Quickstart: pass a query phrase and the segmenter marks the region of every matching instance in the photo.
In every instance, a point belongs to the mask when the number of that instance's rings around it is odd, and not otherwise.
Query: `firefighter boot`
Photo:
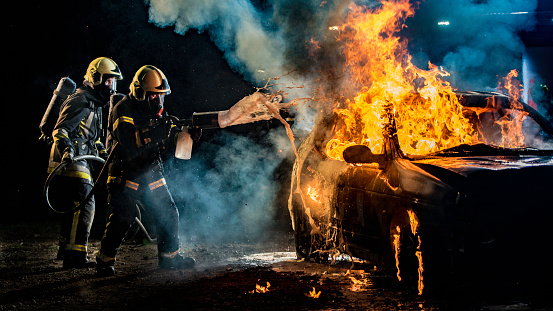
[[[160,255],[159,260],[159,267],[162,269],[192,269],[195,265],[195,261],[193,258],[189,257],[182,257],[181,255],[177,254],[175,257],[171,258],[161,257]]]
[[[88,260],[86,251],[76,251],[72,250],[70,251],[66,250],[63,255],[63,269],[79,268],[77,269],[95,267],[96,263]]]
[[[105,262],[98,258],[97,259],[97,267],[96,265],[97,272],[97,276],[102,277],[116,276],[115,275],[116,273],[114,267],[114,261],[112,260]]]

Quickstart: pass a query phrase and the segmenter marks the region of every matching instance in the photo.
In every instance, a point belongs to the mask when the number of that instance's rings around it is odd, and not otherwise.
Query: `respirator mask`
[[[106,101],[109,101],[111,95],[115,94],[116,92],[116,87],[117,81],[113,76],[112,78],[106,79],[103,83],[98,86],[99,88],[99,94],[102,99]]]
[[[161,93],[148,93],[146,97],[146,101],[149,109],[151,113],[156,113],[159,117],[163,111],[164,100],[165,94]]]

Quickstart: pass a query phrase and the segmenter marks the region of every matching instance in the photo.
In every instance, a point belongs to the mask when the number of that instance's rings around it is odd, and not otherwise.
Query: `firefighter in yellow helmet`
[[[164,150],[171,133],[171,124],[167,121],[167,114],[164,110],[164,98],[171,92],[167,79],[161,70],[151,65],[145,65],[137,71],[130,86],[130,93],[114,106],[109,116],[108,131],[114,142],[113,160],[109,163],[107,184],[109,210],[106,228],[96,260],[98,274],[104,276],[115,275],[114,265],[117,251],[126,233],[132,224],[137,213],[136,203],[140,200],[154,216],[158,237],[158,249],[159,267],[166,269],[175,269],[192,268],[195,263],[194,259],[182,257],[179,253],[179,214],[164,177],[160,155]]]
[[[74,156],[87,155],[107,155],[102,141],[102,110],[109,103],[110,95],[116,92],[116,81],[122,79],[122,75],[117,64],[111,58],[101,57],[92,61],[88,67],[83,83],[61,106],[57,122],[52,132],[53,142],[48,169],[50,173],[62,160],[67,163],[65,169],[58,172],[59,176],[53,179],[51,190],[51,201],[62,210],[71,210],[88,195],[93,185],[89,163],[85,160],[73,161]],[[95,212],[95,202],[93,196],[82,208],[73,213],[63,214],[60,235],[60,250],[57,258],[63,258],[63,268],[83,268],[96,264],[92,261],[88,261],[87,254],[88,239]]]

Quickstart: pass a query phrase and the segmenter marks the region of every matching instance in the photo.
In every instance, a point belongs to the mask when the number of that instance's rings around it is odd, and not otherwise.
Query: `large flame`
[[[411,63],[411,57],[407,49],[407,40],[402,40],[397,34],[404,26],[404,19],[415,14],[408,0],[391,0],[382,2],[376,10],[352,4],[345,24],[338,27],[340,34],[338,39],[344,43],[343,53],[346,59],[346,70],[353,84],[359,91],[353,100],[347,100],[345,109],[334,110],[344,121],[345,127],[337,132],[333,139],[327,145],[326,154],[333,159],[342,159],[342,151],[350,145],[362,144],[369,147],[373,153],[382,153],[384,141],[383,129],[389,124],[391,115],[395,118],[400,147],[406,154],[423,154],[455,146],[464,143],[470,143],[473,139],[473,129],[468,120],[462,115],[462,108],[449,83],[441,78],[450,74],[429,62],[429,70],[419,69]]]

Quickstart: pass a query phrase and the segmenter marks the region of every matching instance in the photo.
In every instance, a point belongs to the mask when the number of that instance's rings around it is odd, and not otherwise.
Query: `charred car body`
[[[368,147],[357,145],[349,147],[343,152],[344,161],[330,159],[325,152],[325,146],[340,125],[340,119],[335,115],[322,119],[302,144],[294,167],[289,207],[296,239],[296,251],[299,258],[316,258],[326,260],[330,255],[342,253],[377,262],[397,271],[398,279],[411,282],[418,279],[420,289],[423,274],[425,280],[443,280],[475,273],[494,273],[506,267],[518,267],[509,271],[528,275],[524,268],[532,268],[540,273],[552,273],[549,264],[551,252],[549,244],[553,236],[551,225],[553,213],[553,130],[550,124],[533,109],[519,102],[518,111],[525,114],[524,129],[532,133],[525,136],[523,147],[513,148],[496,147],[502,130],[496,119],[512,108],[508,97],[499,93],[457,92],[464,114],[488,143],[466,144],[424,155],[410,156],[401,151],[393,124],[387,130],[383,154],[373,154]]]

